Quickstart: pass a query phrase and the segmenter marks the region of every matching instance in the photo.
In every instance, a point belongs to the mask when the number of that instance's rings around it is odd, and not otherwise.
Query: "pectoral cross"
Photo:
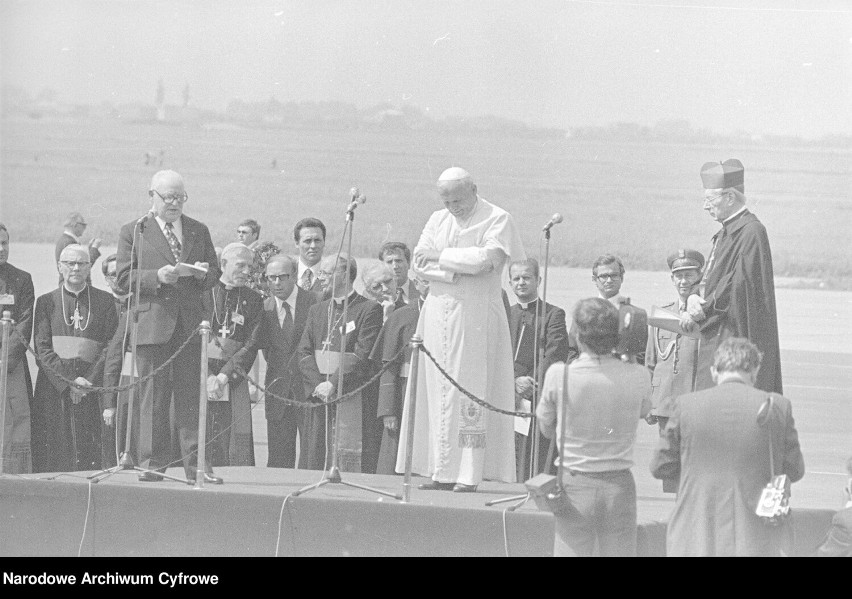
[[[79,305],[75,305],[74,313],[71,320],[73,321],[75,330],[80,330],[81,328],[80,324],[83,319],[79,311]]]
[[[227,320],[225,323],[224,322],[218,332],[220,337],[224,339],[225,338],[227,338],[230,333],[230,329],[227,325]]]

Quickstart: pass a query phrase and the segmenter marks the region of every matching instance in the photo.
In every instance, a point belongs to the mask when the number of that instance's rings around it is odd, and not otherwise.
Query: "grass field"
[[[710,147],[437,135],[428,131],[398,132],[215,128],[211,129],[102,120],[55,121],[6,119],[1,122],[0,216],[18,241],[51,242],[61,232],[64,214],[77,208],[90,222],[87,237],[95,235],[114,245],[120,226],[149,208],[146,191],[152,174],[161,166],[144,164],[145,152],[164,155],[162,168],[172,168],[184,175],[190,199],[185,212],[209,225],[217,246],[233,240],[237,222],[250,216],[262,223],[262,237],[290,250],[292,225],[303,216],[318,216],[329,226],[328,247],[338,244],[350,187],[358,186],[369,201],[357,211],[353,250],[356,255],[372,255],[384,239],[400,239],[413,245],[430,213],[440,207],[433,185],[441,170],[454,164],[466,167],[477,181],[480,195],[509,210],[519,223],[528,253],[539,256],[540,227],[557,211],[566,221],[552,230],[551,259],[556,264],[587,267],[601,252],[620,254],[629,269],[663,270],[667,254],[679,247],[692,247],[709,254],[711,236],[719,226],[701,210],[700,166],[706,161],[738,157],[746,164],[746,190],[750,206],[768,228],[777,276],[813,278],[815,286],[852,289],[848,234],[852,227],[852,170],[849,151],[750,147]]]

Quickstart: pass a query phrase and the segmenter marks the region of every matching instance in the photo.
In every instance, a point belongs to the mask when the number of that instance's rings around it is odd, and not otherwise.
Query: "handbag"
[[[768,428],[770,469],[770,480],[762,491],[755,510],[756,514],[765,525],[775,527],[784,523],[790,517],[790,506],[791,484],[789,478],[786,474],[776,474],[775,470],[772,437],[771,413],[774,401],[771,394],[759,409],[757,419],[760,426],[766,424]]]

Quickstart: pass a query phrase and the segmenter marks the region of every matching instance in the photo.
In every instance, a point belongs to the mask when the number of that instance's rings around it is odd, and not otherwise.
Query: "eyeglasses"
[[[725,193],[721,193],[713,196],[707,197],[706,196],[703,198],[703,202],[707,203],[711,203],[716,200],[725,196],[726,195]]]
[[[188,200],[188,194],[178,195],[170,194],[166,196],[161,195],[157,190],[154,189],[150,190],[157,195],[164,203],[169,205],[177,203],[180,204],[186,203]]]
[[[609,280],[617,280],[622,278],[622,275],[618,274],[600,274],[602,275],[597,275],[595,278],[600,281]]]
[[[280,275],[266,275],[266,279],[271,282],[276,283],[282,280],[286,280],[291,278],[292,274],[282,274]]]
[[[377,282],[371,285],[370,289],[374,291],[378,291],[383,289],[388,288],[392,285],[392,280],[388,280],[390,281]]]
[[[73,269],[74,267],[81,268],[90,264],[90,262],[78,261],[61,261],[61,264],[69,268]]]
[[[252,234],[254,230],[250,229],[237,229],[237,231],[236,231],[238,235],[245,235],[247,236]]]

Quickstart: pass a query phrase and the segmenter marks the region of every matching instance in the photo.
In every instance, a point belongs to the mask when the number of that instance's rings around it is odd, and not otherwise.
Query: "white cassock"
[[[504,270],[508,262],[526,258],[522,243],[511,216],[504,210],[478,197],[474,212],[460,223],[447,209],[434,212],[425,226],[416,249],[440,250],[440,260],[424,269],[413,268],[417,274],[430,281],[430,290],[421,310],[417,332],[423,339],[424,346],[460,385],[477,397],[505,410],[514,410],[514,379],[510,335],[502,294]],[[417,385],[412,471],[439,481],[476,485],[484,479],[515,482],[516,471],[513,417],[487,410],[464,396],[437,370],[431,360],[421,352]],[[409,380],[403,412],[396,471],[404,472],[411,381]]]

